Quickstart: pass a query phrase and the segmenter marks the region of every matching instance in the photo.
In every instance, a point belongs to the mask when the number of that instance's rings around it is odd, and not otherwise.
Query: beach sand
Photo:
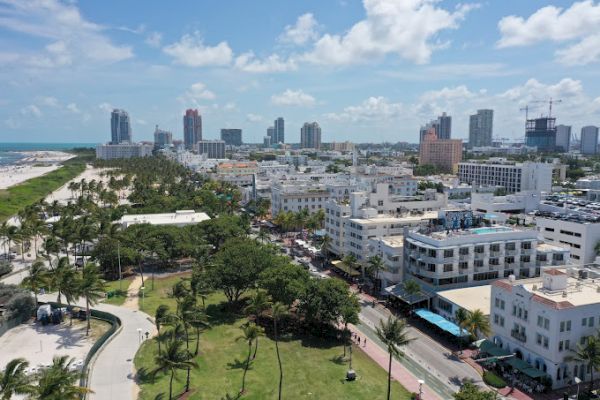
[[[0,189],[5,189],[28,180],[48,173],[61,167],[60,162],[76,157],[72,154],[56,151],[37,151],[35,152],[21,152],[27,156],[15,163],[17,164],[0,167]]]

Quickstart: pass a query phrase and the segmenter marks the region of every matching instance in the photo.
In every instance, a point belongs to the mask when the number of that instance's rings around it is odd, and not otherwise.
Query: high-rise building
[[[196,143],[195,148],[199,154],[206,154],[208,159],[225,159],[225,142],[221,140],[201,140]]]
[[[158,149],[160,148],[164,148],[169,147],[172,145],[173,141],[171,132],[159,129],[157,124],[155,129],[154,136],[154,147]]]
[[[184,133],[184,144],[185,148],[189,150],[193,149],[195,144],[202,140],[202,118],[197,109],[188,109],[183,117]]]
[[[420,145],[419,151],[419,164],[423,165],[427,164],[432,165],[446,172],[456,172],[458,164],[462,159],[462,139],[438,139],[433,129],[423,138],[423,140]]]
[[[441,116],[438,117],[438,125],[439,129],[436,132],[437,138],[443,140],[451,138],[451,130],[452,118],[444,112]]]
[[[220,132],[221,140],[223,140],[226,145],[237,146],[242,146],[242,129],[227,129],[223,128]]]
[[[555,151],[556,145],[556,125],[555,127],[556,118],[552,117],[542,117],[540,118],[527,120],[525,138],[525,145],[532,147],[537,147],[537,151],[547,152],[551,152]]]
[[[483,109],[479,110],[478,109],[476,114],[470,116],[469,133],[469,148],[478,147],[485,147],[492,146],[493,128],[493,110],[489,109]]]
[[[556,128],[556,151],[561,152],[568,152],[570,147],[571,130],[572,126],[562,125],[558,125]]]
[[[599,128],[595,126],[586,126],[581,128],[581,154],[597,154]]]
[[[130,119],[128,113],[124,110],[114,109],[111,114],[111,144],[130,143],[132,142],[132,135],[130,123]]]
[[[320,149],[321,145],[321,129],[318,123],[314,122],[310,123],[306,122],[301,129],[301,148],[307,148]]]
[[[273,130],[272,143],[274,144],[285,143],[285,127],[284,120],[282,117],[278,117],[274,122]]]

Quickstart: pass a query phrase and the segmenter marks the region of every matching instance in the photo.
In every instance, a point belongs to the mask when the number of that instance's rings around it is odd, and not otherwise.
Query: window
[[[501,251],[500,250],[500,245],[498,244],[494,244],[490,246],[490,251],[495,252]]]
[[[505,257],[505,263],[508,264],[514,264],[515,260],[513,256],[508,256],[510,257]]]
[[[462,269],[468,269],[468,262],[460,262],[459,264],[459,268]]]
[[[452,272],[453,270],[453,264],[445,264],[444,267],[444,272]]]
[[[489,261],[489,265],[493,265],[495,266],[499,265],[499,258],[490,258]]]
[[[594,317],[589,317],[588,320],[588,325],[589,327],[593,327],[594,325]]]
[[[444,250],[444,258],[450,258],[454,256],[454,252],[451,248],[450,250]]]
[[[583,318],[582,321],[582,326],[586,326],[587,324],[587,318]]]
[[[505,248],[508,251],[512,251],[516,249],[516,246],[514,242],[508,242],[510,243],[506,243]]]
[[[571,320],[567,320],[569,321],[566,321],[566,331],[571,331]]]
[[[522,242],[521,244],[521,248],[525,250],[528,250],[532,248],[531,243],[532,242]]]
[[[474,250],[475,252],[475,253],[479,254],[483,254],[484,252],[484,246],[475,246]]]
[[[527,263],[530,262],[530,256],[526,255],[528,256],[521,256],[520,258],[521,262]]]
[[[477,267],[483,267],[484,264],[483,260],[474,260],[474,266]]]
[[[462,247],[464,248],[460,248],[459,253],[461,255],[468,255],[469,253],[469,248],[467,247]]]

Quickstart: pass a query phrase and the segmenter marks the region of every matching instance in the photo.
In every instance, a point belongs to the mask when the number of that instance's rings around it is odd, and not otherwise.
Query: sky
[[[556,100],[552,113],[559,123],[571,125],[576,134],[584,125],[600,125],[600,1],[479,0],[324,0],[120,1],[0,0],[0,142],[104,142],[110,139],[110,110],[117,107],[130,112],[134,140],[151,140],[155,125],[173,132],[175,138],[182,138],[182,116],[186,108],[198,108],[202,114],[204,138],[217,139],[221,128],[242,128],[244,142],[260,142],[275,118],[286,118],[286,142],[299,142],[302,123],[315,120],[322,126],[322,141],[383,142],[418,141],[419,126],[445,112],[452,116],[452,138],[467,138],[469,115],[484,107],[494,109],[494,137],[516,139],[524,137],[525,106],[529,104],[529,115],[548,115],[548,99]]]

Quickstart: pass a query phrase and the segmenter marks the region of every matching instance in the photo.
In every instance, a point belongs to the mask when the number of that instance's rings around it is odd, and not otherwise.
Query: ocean
[[[0,143],[0,166],[13,164],[25,156],[19,152],[30,151],[42,151],[46,150],[51,151],[60,151],[69,150],[74,148],[87,147],[94,147],[97,145],[93,143]]]

